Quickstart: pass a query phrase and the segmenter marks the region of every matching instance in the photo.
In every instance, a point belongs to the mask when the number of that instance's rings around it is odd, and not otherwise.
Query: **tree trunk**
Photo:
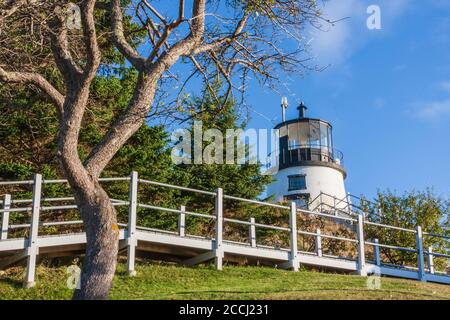
[[[119,237],[119,229],[117,223],[116,212],[107,194],[99,184],[94,183],[94,193],[86,192],[86,188],[73,188],[75,193],[75,199],[81,214],[84,223],[87,241],[86,246],[86,253],[82,268],[81,279],[81,289],[74,291],[73,299],[81,300],[107,299],[116,268],[117,260]]]

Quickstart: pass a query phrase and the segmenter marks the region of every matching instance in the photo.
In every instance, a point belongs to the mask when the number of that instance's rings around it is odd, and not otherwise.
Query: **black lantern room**
[[[290,167],[306,165],[319,165],[332,167],[341,171],[346,176],[343,166],[343,154],[339,151],[334,149],[333,145],[332,128],[330,123],[320,119],[308,118],[304,115],[307,109],[303,101],[298,108],[299,112],[299,118],[285,121],[275,126],[275,129],[279,129],[279,151],[278,160],[279,170]]]

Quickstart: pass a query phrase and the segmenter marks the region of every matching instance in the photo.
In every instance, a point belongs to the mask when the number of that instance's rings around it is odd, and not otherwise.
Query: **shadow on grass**
[[[9,285],[15,289],[19,289],[23,288],[23,281],[9,278],[2,278],[1,280],[0,278],[0,282],[4,283]]]
[[[335,289],[323,289],[319,288],[317,289],[309,289],[287,290],[261,291],[238,291],[216,290],[210,290],[188,291],[172,293],[168,294],[164,294],[164,296],[178,295],[201,294],[209,294],[213,295],[224,294],[222,295],[231,294],[275,294],[282,293],[321,292],[336,292],[334,291],[354,293],[356,292],[361,293],[384,293],[388,295],[393,293],[402,294],[410,296],[414,296],[420,298],[424,298],[426,297],[436,299],[444,300],[448,300],[448,297],[433,294],[421,293],[416,293],[408,291],[395,290],[379,289],[375,290],[367,289],[341,289],[343,288]]]

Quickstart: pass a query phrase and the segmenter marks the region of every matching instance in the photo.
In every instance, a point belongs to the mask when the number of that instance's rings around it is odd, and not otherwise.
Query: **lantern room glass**
[[[288,146],[290,150],[301,148],[309,148],[320,149],[323,151],[331,152],[332,148],[332,129],[330,125],[323,121],[309,119],[305,121],[299,121],[280,128],[280,137],[288,135]]]

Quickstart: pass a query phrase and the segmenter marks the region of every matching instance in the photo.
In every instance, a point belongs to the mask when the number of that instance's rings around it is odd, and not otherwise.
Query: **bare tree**
[[[162,2],[146,0],[138,1],[109,0],[105,1],[86,0],[78,2],[81,14],[81,30],[69,30],[67,24],[70,14],[66,9],[70,1],[8,0],[0,3],[0,82],[8,86],[32,87],[45,93],[58,110],[59,128],[57,154],[73,192],[85,226],[87,246],[81,279],[81,289],[74,293],[75,299],[107,299],[116,267],[119,232],[115,210],[107,194],[97,180],[107,164],[130,137],[137,131],[151,111],[155,99],[164,89],[164,79],[169,78],[180,82],[181,92],[187,88],[186,83],[199,76],[208,87],[213,76],[221,78],[227,85],[226,96],[246,90],[249,77],[256,78],[265,85],[274,83],[282,72],[303,72],[310,69],[305,48],[307,41],[301,33],[308,24],[318,27],[325,22],[321,17],[315,0],[230,0],[226,1],[186,0],[171,1],[170,6]],[[109,40],[139,74],[132,99],[83,163],[77,150],[80,127],[89,99],[91,82],[99,75],[100,68],[108,64],[102,53],[102,44]],[[145,43],[131,44],[130,35],[125,33],[125,26],[131,20],[140,25],[140,31],[146,31]],[[170,72],[179,61],[190,64],[192,72],[175,75]],[[61,73],[59,78],[48,72],[53,67]],[[95,19],[100,13],[106,18],[100,22]],[[103,24],[107,20],[107,30]]]

